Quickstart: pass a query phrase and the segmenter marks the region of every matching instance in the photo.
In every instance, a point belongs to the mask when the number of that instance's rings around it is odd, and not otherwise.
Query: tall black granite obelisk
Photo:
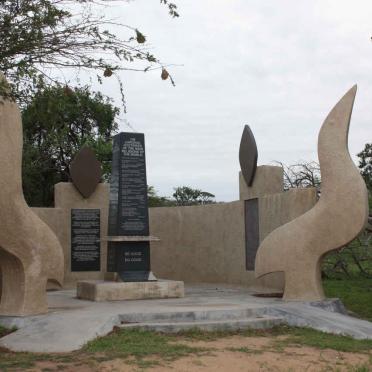
[[[117,272],[122,280],[126,282],[156,280],[150,270],[150,245],[148,207],[145,153],[144,133],[130,133],[122,132],[115,136],[113,142],[113,149],[112,170],[110,184],[110,199],[109,212],[107,272]]]

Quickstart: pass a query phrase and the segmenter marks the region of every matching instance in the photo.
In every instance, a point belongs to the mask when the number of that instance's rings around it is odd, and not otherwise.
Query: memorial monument
[[[255,290],[279,293],[284,290],[284,298],[294,300],[319,300],[324,298],[320,277],[320,263],[325,254],[348,243],[364,228],[368,214],[366,187],[348,152],[347,139],[351,114],[356,91],[355,86],[343,97],[326,118],[319,135],[318,148],[322,177],[322,193],[318,203],[315,189],[294,189],[284,192],[282,168],[273,166],[257,166],[257,147],[251,130],[246,125],[242,137],[239,156],[242,171],[240,175],[240,197],[238,201],[189,207],[152,208],[148,210],[144,135],[139,133],[121,133],[114,137],[111,185],[100,183],[101,168],[91,149],[83,148],[76,156],[71,167],[72,183],[65,182],[55,185],[55,208],[28,208],[23,196],[21,177],[22,149],[22,125],[19,110],[15,103],[4,98],[0,107],[0,168],[2,175],[0,182],[0,315],[19,315],[38,314],[47,311],[46,292],[47,283],[64,284],[64,288],[73,288],[77,285],[77,297],[95,301],[177,297],[185,295],[182,281],[220,283],[246,286]],[[159,277],[175,279],[175,281],[157,280],[152,271]],[[155,251],[151,255],[150,244]]]
[[[110,184],[109,220],[108,231],[108,255],[107,272],[117,272],[121,280],[126,282],[156,280],[150,269],[150,241],[157,241],[157,238],[149,236],[149,223],[146,170],[144,134],[139,133],[127,133],[121,132],[113,138],[113,149],[112,170]]]
[[[184,286],[182,281],[171,281],[157,280],[151,271],[150,248],[150,242],[160,240],[150,234],[147,192],[145,149],[144,135],[140,133],[129,133],[123,132],[116,135],[113,139],[113,147],[112,170],[110,182],[109,214],[108,221],[108,235],[104,240],[108,242],[107,253],[107,272],[114,274],[113,280],[99,281],[81,281],[77,283],[77,294],[78,298],[97,301],[154,298],[184,297]]]

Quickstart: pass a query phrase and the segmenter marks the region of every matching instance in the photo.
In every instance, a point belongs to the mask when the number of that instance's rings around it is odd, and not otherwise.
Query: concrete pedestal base
[[[171,281],[163,280],[144,282],[113,282],[107,281],[88,280],[77,282],[77,298],[92,301],[108,301],[131,300],[150,299],[173,298],[180,298],[184,297],[184,283],[181,281]]]

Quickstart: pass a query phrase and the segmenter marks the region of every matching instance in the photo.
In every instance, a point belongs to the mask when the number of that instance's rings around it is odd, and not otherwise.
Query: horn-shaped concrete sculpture
[[[46,286],[48,279],[61,284],[63,279],[64,265],[63,250],[57,238],[50,228],[29,208],[25,201],[22,188],[22,146],[23,140],[21,116],[17,104],[3,97],[0,101],[0,266],[1,270],[0,315],[22,316],[47,312]],[[5,82],[4,78],[0,73],[0,81]]]
[[[258,250],[255,265],[255,274],[257,278],[266,274],[280,271],[285,273],[285,279],[284,300],[320,300],[325,298],[321,282],[321,262],[324,255],[349,243],[364,229],[368,219],[368,197],[366,186],[351,158],[347,147],[349,127],[353,105],[357,89],[355,85],[345,94],[328,115],[320,131],[318,139],[318,151],[322,180],[321,198],[311,210],[290,222],[276,229],[264,239]]]

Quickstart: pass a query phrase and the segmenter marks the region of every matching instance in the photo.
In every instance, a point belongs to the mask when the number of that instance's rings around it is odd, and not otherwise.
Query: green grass
[[[284,347],[290,345],[304,345],[321,349],[332,349],[337,351],[354,352],[368,352],[372,351],[372,340],[356,340],[351,337],[331,334],[326,333],[309,328],[295,327],[291,327],[284,325],[283,325],[264,330],[250,330],[218,332],[206,332],[195,329],[186,332],[178,333],[176,337],[181,337],[185,339],[194,340],[212,341],[221,338],[237,335],[245,337],[273,337],[286,335],[288,337],[275,340],[275,347]],[[243,352],[245,350],[234,350]],[[166,337],[175,337],[170,335]]]
[[[36,362],[47,361],[58,361],[58,357],[55,357],[51,355],[45,354],[20,353],[15,353],[4,350],[0,350],[0,371],[5,371],[17,369],[17,370],[21,369],[25,369],[32,368]]]
[[[188,346],[181,342],[197,340],[211,341],[218,339],[235,335],[246,337],[274,337],[268,350],[280,353],[286,346],[308,346],[320,349],[331,349],[339,351],[366,353],[372,353],[372,340],[356,340],[349,337],[327,334],[307,328],[293,328],[286,326],[280,326],[267,330],[251,330],[232,332],[205,332],[198,330],[193,330],[173,335],[169,335],[137,329],[125,330],[117,329],[107,336],[98,338],[90,342],[81,350],[77,352],[62,354],[49,354],[15,353],[0,349],[0,372],[15,369],[25,369],[34,367],[37,362],[48,361],[58,365],[60,369],[67,367],[71,369],[79,365],[87,365],[94,369],[101,362],[116,359],[122,359],[135,367],[144,369],[190,355],[201,355],[211,352],[213,348]],[[244,353],[259,353],[267,350],[253,349],[246,347],[228,348],[226,350]],[[284,335],[288,337],[275,338]]]
[[[372,279],[362,278],[355,279],[331,280],[324,280],[323,282],[325,293],[328,298],[332,298],[336,297],[341,299],[347,309],[359,317],[372,321]]]
[[[6,371],[10,369],[23,369],[32,368],[37,362],[50,361],[59,364],[62,369],[63,364],[76,365],[81,364],[85,365],[89,364],[92,368],[97,364],[104,361],[116,359],[124,359],[129,363],[141,368],[146,368],[157,365],[162,361],[171,361],[190,354],[199,355],[208,351],[208,348],[193,347],[177,343],[174,337],[168,336],[162,334],[136,329],[130,330],[116,330],[107,336],[98,338],[90,342],[81,351],[65,354],[14,353],[4,349],[0,351],[0,371]]]
[[[213,341],[218,339],[227,337],[237,335],[244,337],[273,337],[285,334],[287,333],[289,328],[284,326],[276,326],[269,329],[250,329],[234,331],[204,331],[197,328],[190,329],[186,331],[181,331],[175,334],[168,335],[168,337],[173,337],[183,339],[189,341]]]
[[[14,327],[10,329],[4,327],[0,325],[0,338],[6,335],[15,331],[17,331],[15,330],[18,328]]]
[[[5,336],[8,332],[8,329],[4,327],[3,328],[0,324],[0,337],[1,337]]]
[[[356,352],[361,353],[368,352],[372,352],[372,340],[358,340],[351,338],[353,337],[330,334],[314,330],[309,328],[291,327],[282,326],[283,334],[287,334],[288,337],[275,341],[275,345],[282,348],[286,346],[294,345],[307,346],[319,349],[330,349],[343,352]]]
[[[259,350],[246,347],[229,347],[231,348],[227,348],[226,350],[234,352],[238,352],[248,354],[260,354],[264,352],[264,350]]]
[[[83,352],[91,354],[98,353],[104,353],[106,357],[110,359],[119,358],[125,359],[133,356],[139,362],[145,358],[155,356],[167,361],[174,360],[190,354],[200,354],[209,350],[204,348],[193,347],[177,343],[173,336],[137,329],[130,329],[128,330],[116,330],[107,336],[98,338],[90,342],[84,347]]]

